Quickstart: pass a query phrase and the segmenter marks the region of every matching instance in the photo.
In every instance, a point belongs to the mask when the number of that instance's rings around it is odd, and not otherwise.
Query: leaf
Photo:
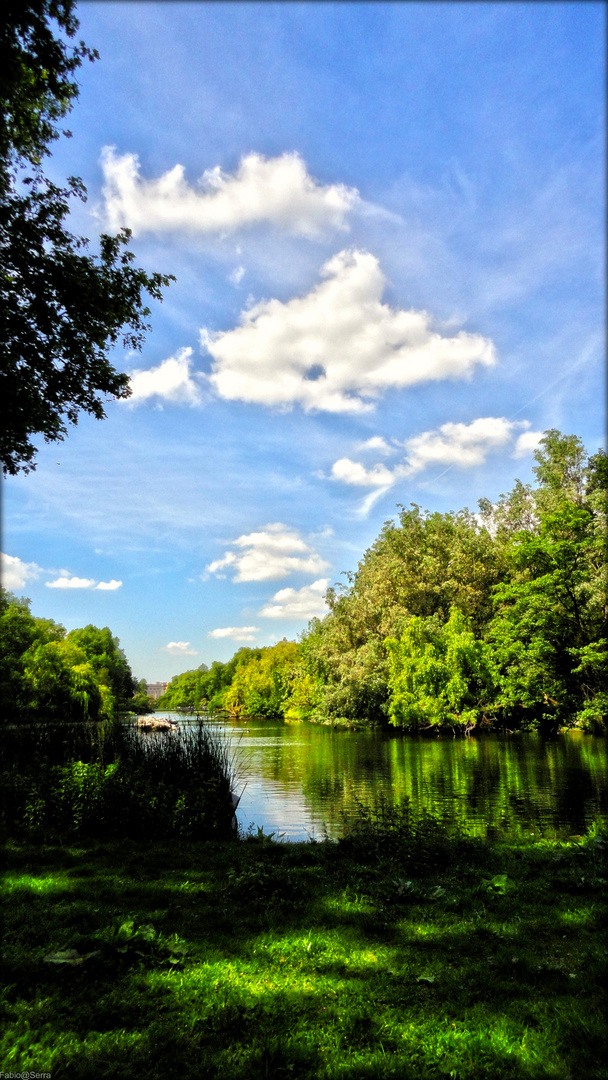
[[[146,924],[138,928],[136,935],[139,938],[147,942],[151,942],[156,935],[156,931],[152,924]]]
[[[168,951],[175,955],[182,956],[186,955],[189,951],[189,947],[183,942],[179,942],[174,944],[169,944],[167,947]]]
[[[435,981],[435,976],[420,976],[416,978],[416,982],[421,983],[433,984]]]
[[[508,885],[508,875],[504,874],[500,874],[494,876],[487,884],[488,890],[502,895],[506,892]]]
[[[62,950],[49,954],[44,958],[44,962],[59,964],[66,964],[70,966],[76,966],[80,965],[87,960],[99,954],[98,950],[82,955],[80,955],[76,949],[69,949],[67,950]]]
[[[400,878],[393,881],[396,888],[398,895],[402,895],[407,892],[411,890],[413,884],[411,880],[406,881]]]

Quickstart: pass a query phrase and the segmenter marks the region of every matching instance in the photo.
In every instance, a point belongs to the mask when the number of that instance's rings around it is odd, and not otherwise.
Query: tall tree
[[[72,199],[86,199],[86,190],[80,178],[68,177],[67,187],[59,188],[44,175],[42,163],[54,140],[69,133],[58,128],[79,94],[74,74],[85,59],[94,60],[99,56],[82,42],[71,44],[79,28],[74,0],[6,0],[0,29],[0,301],[4,322],[0,352],[0,384],[5,415],[0,436],[0,453],[4,474],[34,469],[37,449],[30,437],[39,433],[48,442],[64,439],[68,424],[76,424],[81,411],[103,419],[105,399],[130,396],[129,377],[113,368],[109,354],[119,340],[129,349],[140,349],[149,326],[145,294],[159,301],[172,276],[147,272],[133,265],[129,229],[114,237],[101,234],[98,255],[88,254],[88,239],[75,236],[66,227]]]

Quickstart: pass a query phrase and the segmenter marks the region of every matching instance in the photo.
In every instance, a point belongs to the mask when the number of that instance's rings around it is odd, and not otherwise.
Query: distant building
[[[169,684],[168,682],[155,682],[151,683],[146,683],[146,695],[156,700],[157,699],[164,694]]]

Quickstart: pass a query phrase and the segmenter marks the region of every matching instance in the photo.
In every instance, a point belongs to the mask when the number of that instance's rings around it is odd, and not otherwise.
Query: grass
[[[270,1078],[488,1080],[540,1078],[594,1080],[608,1077],[604,986],[606,942],[602,929],[607,844],[601,835],[513,846],[450,836],[431,820],[413,826],[404,810],[365,817],[341,843],[281,844],[259,836],[232,842],[124,841],[36,845],[14,841],[7,845],[2,900],[5,934],[2,974],[4,1025],[0,1056],[4,1072],[49,1071],[55,1080],[101,1077],[194,1078],[233,1080]]]

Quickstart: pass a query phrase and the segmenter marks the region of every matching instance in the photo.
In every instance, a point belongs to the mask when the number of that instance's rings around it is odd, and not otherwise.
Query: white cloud
[[[540,431],[524,431],[518,438],[512,456],[513,458],[518,459],[526,456],[533,452],[539,444],[543,436],[544,432]]]
[[[369,487],[384,487],[391,486],[394,481],[393,472],[383,464],[377,464],[370,469],[366,469],[362,464],[347,458],[342,458],[333,464],[331,478],[350,485]]]
[[[511,457],[521,458],[535,449],[543,433],[524,430],[516,439],[516,432],[529,427],[529,421],[511,421],[505,418],[487,417],[477,419],[469,424],[449,422],[432,431],[427,431],[405,440],[406,457],[391,470],[381,462],[370,468],[348,458],[341,458],[332,465],[331,479],[353,486],[375,488],[361,504],[360,511],[364,517],[375,502],[399,480],[409,477],[432,466],[469,468],[482,465],[490,453],[507,449],[511,443]]]
[[[114,591],[122,586],[122,581],[118,581],[114,579],[108,582],[97,582],[93,579],[82,578],[75,576],[70,576],[68,571],[62,570],[59,577],[52,581],[45,582],[45,586],[49,588],[66,589],[85,589],[107,591]]]
[[[3,587],[9,591],[13,591],[21,589],[25,586],[28,581],[37,579],[42,569],[35,563],[28,563],[24,562],[17,557],[2,553],[1,558],[1,578]]]
[[[376,436],[358,444],[357,443],[356,449],[363,452],[368,451],[373,451],[388,455],[395,452],[395,447],[390,446],[382,436]]]
[[[327,614],[327,608],[324,598],[330,579],[322,578],[300,589],[288,588],[280,590],[272,597],[270,602],[259,611],[260,616],[270,618],[278,618],[309,619]]]
[[[126,404],[132,406],[151,398],[157,398],[171,403],[199,406],[203,400],[200,387],[196,380],[202,378],[191,371],[192,349],[188,347],[178,350],[176,354],[162,362],[159,366],[145,370],[138,369],[131,372],[130,383],[132,394],[130,398],[124,399]]]
[[[238,286],[240,283],[246,271],[243,266],[239,266],[233,270],[228,279],[232,285]]]
[[[54,573],[40,567],[35,563],[26,563],[16,557],[1,553],[2,584],[5,589],[13,591],[23,588],[28,581],[37,579],[42,574]],[[98,582],[94,579],[82,578],[70,575],[69,571],[61,570],[57,579],[45,582],[45,586],[49,588],[68,589],[92,589],[112,591],[121,587],[123,583],[114,579],[108,582]]]
[[[145,231],[170,231],[181,230],[206,234],[223,233],[265,222],[304,236],[317,237],[329,229],[344,229],[346,216],[360,201],[358,192],[341,184],[321,185],[309,175],[305,163],[297,153],[286,153],[278,157],[267,159],[255,152],[244,156],[234,174],[223,173],[219,166],[205,171],[195,187],[184,179],[184,168],[179,164],[156,180],[142,180],[138,157],[134,154],[117,155],[112,147],[105,147],[100,158],[105,182],[103,190],[107,223],[113,232],[126,225],[137,235]]]
[[[63,571],[61,576],[55,580],[44,583],[48,588],[67,589],[94,589],[96,585],[95,579],[80,578],[76,576],[70,577],[67,572]]]
[[[490,366],[495,363],[494,347],[487,338],[462,331],[449,338],[430,328],[430,317],[425,311],[395,310],[380,302],[386,281],[376,257],[364,251],[343,251],[326,262],[320,273],[324,280],[305,295],[283,303],[275,299],[260,302],[242,312],[238,328],[213,334],[201,330],[201,344],[214,358],[210,383],[220,397],[288,409],[298,402],[306,411],[321,410],[337,413],[361,413],[374,408],[374,400],[389,388],[404,388],[428,381],[470,377],[476,365]]]
[[[529,422],[525,421],[514,422],[505,418],[487,417],[478,419],[469,424],[449,422],[440,426],[438,430],[424,432],[405,441],[407,453],[407,475],[417,472],[431,465],[453,465],[465,468],[474,467],[484,463],[489,453],[505,448],[513,439],[517,430],[529,427]]]
[[[170,642],[161,650],[173,656],[193,656],[197,655],[197,650],[190,647],[190,642],[177,641],[179,642]]]
[[[252,626],[246,627],[230,627],[214,629],[208,633],[208,637],[219,639],[227,638],[237,641],[254,641],[256,633],[259,633],[259,628]]]
[[[295,572],[316,573],[323,571],[328,565],[300,536],[297,531],[279,523],[272,523],[263,527],[260,531],[241,536],[230,545],[238,551],[228,551],[223,558],[213,562],[205,568],[209,572],[222,577],[221,570],[230,570],[233,575],[232,580],[237,582],[275,580]]]

